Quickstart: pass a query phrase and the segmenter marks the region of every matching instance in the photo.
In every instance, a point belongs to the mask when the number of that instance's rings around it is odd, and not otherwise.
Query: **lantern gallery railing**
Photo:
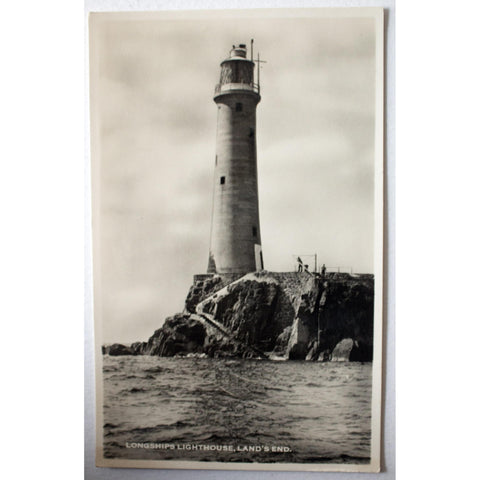
[[[248,83],[228,83],[226,84],[217,84],[215,87],[215,95],[225,92],[233,90],[248,90],[260,94],[260,88],[258,84],[254,83],[246,84]]]

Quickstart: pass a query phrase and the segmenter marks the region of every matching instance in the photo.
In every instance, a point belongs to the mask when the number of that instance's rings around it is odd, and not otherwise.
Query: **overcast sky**
[[[257,108],[257,149],[259,184],[260,222],[265,269],[284,272],[293,269],[293,255],[317,252],[320,265],[349,268],[356,272],[373,272],[375,83],[375,23],[373,18],[293,18],[243,17],[214,19],[210,15],[195,19],[128,13],[98,17],[91,25],[92,125],[99,133],[94,159],[94,186],[100,193],[94,199],[100,215],[98,234],[103,334],[102,343],[146,340],[166,317],[183,310],[184,301],[194,274],[207,272],[212,201],[217,109],[212,96],[219,79],[221,61],[228,57],[231,45],[255,40],[254,49],[266,61],[261,70],[261,101]]]

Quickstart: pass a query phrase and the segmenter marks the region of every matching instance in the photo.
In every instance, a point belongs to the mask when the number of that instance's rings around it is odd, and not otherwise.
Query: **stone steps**
[[[191,317],[199,321],[204,321],[216,329],[226,337],[231,340],[241,345],[247,349],[253,352],[257,355],[265,359],[269,359],[263,352],[252,346],[244,342],[239,341],[234,333],[233,333],[227,328],[222,324],[216,321],[212,315],[205,313],[201,311],[200,305],[198,305],[197,310],[195,314],[191,314]]]

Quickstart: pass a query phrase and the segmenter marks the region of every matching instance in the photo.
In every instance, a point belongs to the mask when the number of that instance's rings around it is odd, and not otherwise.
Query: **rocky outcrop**
[[[287,326],[278,337],[277,336],[276,343],[274,349],[274,353],[279,354],[283,354],[287,351],[292,331],[292,326]]]
[[[315,338],[317,327],[317,323],[319,296],[321,291],[320,280],[316,277],[309,277],[307,282],[303,286],[296,296],[292,299],[295,306],[295,317],[293,322],[291,335],[285,352],[289,359],[305,359],[308,353],[313,357],[313,352],[309,352],[309,348],[312,338]]]
[[[355,341],[349,338],[348,339],[344,339],[339,342],[335,347],[332,353],[331,357],[331,361],[342,362],[349,361],[351,352]]]
[[[130,349],[132,350],[132,355],[143,355],[145,352],[146,342],[136,342],[130,345]]]
[[[207,274],[205,275],[195,275],[193,283],[188,292],[185,302],[185,308],[187,312],[194,313],[196,305],[216,292],[230,284],[241,277],[241,274],[233,274],[213,275]]]
[[[343,274],[330,274],[324,277],[303,273],[292,273],[257,272],[248,274],[240,278],[236,275],[198,275],[187,296],[185,312],[166,319],[165,323],[145,342],[137,342],[128,347],[117,344],[102,348],[105,354],[116,355],[155,355],[166,356],[207,355],[211,357],[262,357],[264,352],[273,356],[293,360],[332,361],[371,361],[373,354],[373,275],[354,276]]]
[[[116,344],[102,346],[102,353],[114,356],[132,355],[133,353],[131,348],[127,346],[121,344],[115,343]]]
[[[186,355],[190,353],[203,353],[203,347],[206,335],[206,329],[202,323],[187,314],[178,314],[174,316],[167,318],[163,326],[155,332],[148,340],[143,348],[143,354],[150,355],[163,356]]]
[[[345,339],[351,339],[353,343],[348,360],[353,361],[372,361],[373,355],[373,319],[374,297],[374,284],[372,276],[355,278],[345,278],[334,281],[328,281],[326,288],[326,302],[319,310],[320,340],[320,351],[333,353],[338,344]]]
[[[279,287],[277,283],[252,277],[233,283],[215,296],[208,299],[198,305],[197,311],[211,315],[216,321],[220,323],[239,341],[265,351],[271,350],[279,333],[276,328],[275,315],[275,310]]]

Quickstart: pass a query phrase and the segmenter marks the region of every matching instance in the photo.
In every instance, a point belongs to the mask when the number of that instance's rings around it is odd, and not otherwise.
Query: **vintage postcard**
[[[93,13],[89,17],[93,263],[96,370],[96,465],[103,467],[341,471],[375,472],[380,470],[381,430],[383,199],[383,8],[327,8]]]

